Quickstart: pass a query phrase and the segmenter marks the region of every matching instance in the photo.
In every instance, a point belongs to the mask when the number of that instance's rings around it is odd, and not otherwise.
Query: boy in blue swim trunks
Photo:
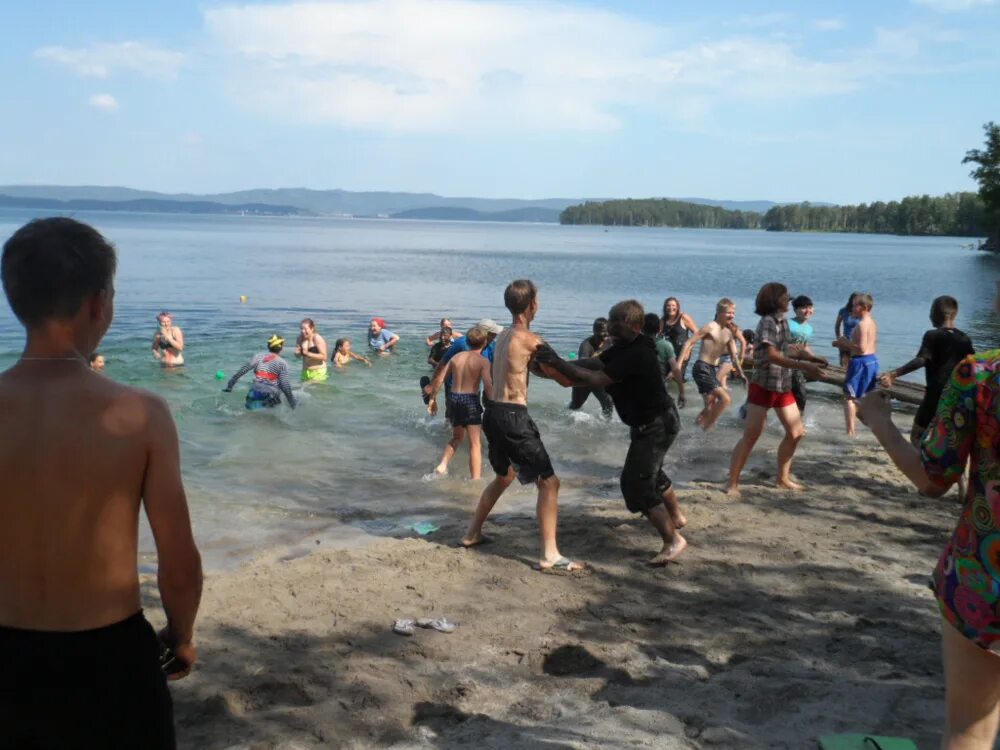
[[[852,437],[856,435],[855,425],[858,400],[877,386],[879,363],[876,355],[877,337],[877,326],[871,314],[873,299],[871,295],[864,293],[854,295],[851,313],[858,321],[850,337],[841,336],[833,342],[833,346],[851,357],[847,370],[844,386],[845,396],[845,418],[847,433]]]

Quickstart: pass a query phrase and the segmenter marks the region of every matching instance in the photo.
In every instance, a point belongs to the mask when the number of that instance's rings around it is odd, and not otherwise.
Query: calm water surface
[[[658,312],[665,296],[677,296],[699,324],[709,320],[721,295],[735,299],[739,324],[755,328],[752,300],[762,282],[779,280],[816,301],[817,352],[831,357],[834,316],[853,289],[872,292],[880,331],[880,357],[886,366],[901,365],[917,351],[933,296],[951,293],[961,304],[960,323],[981,350],[1000,345],[996,317],[990,312],[999,259],[970,251],[962,239],[658,229],[637,229],[503,224],[183,216],[83,213],[76,217],[93,224],[119,247],[115,322],[103,345],[110,377],[155,391],[168,400],[180,429],[186,482],[198,536],[210,565],[219,566],[308,533],[326,543],[356,543],[371,535],[402,533],[408,523],[466,512],[475,502],[484,482],[468,482],[464,448],[452,465],[452,477],[432,482],[421,479],[436,464],[448,430],[425,413],[415,382],[428,371],[424,338],[445,314],[463,329],[486,315],[506,324],[502,290],[511,278],[530,277],[540,286],[540,312],[533,326],[564,354],[574,350],[594,319],[620,299],[634,297]],[[301,317],[312,317],[329,342],[346,335],[363,351],[366,323],[378,314],[403,338],[395,356],[379,359],[371,369],[356,364],[304,389],[298,383],[298,362],[289,357],[302,400],[300,409],[250,414],[241,406],[248,379],[232,394],[222,394],[216,371],[233,372],[276,331],[293,343]],[[563,504],[620,502],[616,478],[627,446],[627,429],[616,420],[609,430],[592,399],[580,414],[567,412],[568,391],[536,378],[531,389],[532,410],[563,482]],[[684,430],[668,457],[668,471],[682,488],[687,481],[720,479],[741,426],[732,410],[710,436],[693,427],[697,398],[692,382]],[[801,454],[838,456],[845,446],[839,401],[821,386],[807,412],[809,433]],[[149,355],[157,311],[168,308],[185,334],[187,368],[177,373],[161,370]],[[23,345],[23,333],[6,307],[0,311],[0,366],[10,366]],[[748,469],[772,467],[778,430],[772,426]],[[500,507],[524,512],[533,506],[534,489],[514,487]],[[0,237],[5,238],[34,213],[0,209]]]

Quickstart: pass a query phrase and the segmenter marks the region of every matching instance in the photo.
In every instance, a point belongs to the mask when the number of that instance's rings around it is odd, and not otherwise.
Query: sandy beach
[[[908,736],[925,749],[937,743],[944,713],[937,610],[926,581],[958,513],[955,493],[937,500],[918,497],[866,433],[837,461],[802,453],[794,468],[809,490],[793,495],[771,489],[773,450],[757,455],[747,474],[742,501],[729,500],[714,481],[687,482],[681,495],[689,520],[689,548],[678,564],[655,570],[643,564],[657,549],[654,532],[615,497],[598,507],[561,506],[560,547],[592,564],[588,575],[569,577],[535,573],[536,525],[530,514],[499,514],[488,527],[494,543],[470,551],[449,546],[460,536],[467,518],[457,514],[427,538],[382,538],[365,548],[332,550],[321,536],[310,540],[311,554],[264,556],[232,572],[208,576],[197,637],[201,662],[192,677],[173,685],[180,746],[187,748],[297,748],[301,747],[484,748],[809,748],[820,734],[859,731]],[[420,628],[409,638],[391,632],[392,621],[404,617],[444,617],[460,625],[451,635]],[[147,611],[154,624],[162,622],[152,581],[146,581]]]

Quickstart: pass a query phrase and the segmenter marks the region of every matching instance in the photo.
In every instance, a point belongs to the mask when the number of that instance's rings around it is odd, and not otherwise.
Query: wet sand
[[[936,746],[943,717],[943,685],[939,660],[939,617],[926,581],[959,512],[954,492],[938,500],[918,497],[866,433],[846,455],[833,459],[802,452],[794,471],[809,489],[793,495],[773,488],[773,448],[750,464],[740,502],[725,497],[721,482],[688,482],[679,493],[689,519],[689,547],[677,564],[655,569],[644,564],[658,549],[656,536],[643,518],[629,514],[614,493],[601,504],[562,503],[559,546],[592,565],[589,575],[565,577],[534,572],[537,526],[529,513],[500,514],[486,527],[494,543],[467,551],[450,546],[464,531],[465,514],[455,514],[427,538],[384,538],[362,549],[333,550],[322,537],[309,541],[315,552],[290,559],[266,555],[236,570],[208,576],[197,636],[202,662],[192,677],[173,685],[180,744],[186,748],[392,747],[397,748],[809,748],[820,734],[859,731],[908,736],[922,747]],[[444,617],[460,625],[451,635],[420,629],[410,638],[390,632],[394,618]],[[146,581],[147,610],[154,623],[162,622],[152,581]]]

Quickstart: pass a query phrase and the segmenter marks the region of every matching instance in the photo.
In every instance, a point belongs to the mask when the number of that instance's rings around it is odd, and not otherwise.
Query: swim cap
[[[275,334],[267,341],[267,346],[270,348],[280,347],[283,346],[285,342],[283,338],[276,334]]]
[[[372,317],[372,321],[378,324],[381,328],[385,328],[386,327],[386,323],[384,319],[377,317],[373,318]]]

